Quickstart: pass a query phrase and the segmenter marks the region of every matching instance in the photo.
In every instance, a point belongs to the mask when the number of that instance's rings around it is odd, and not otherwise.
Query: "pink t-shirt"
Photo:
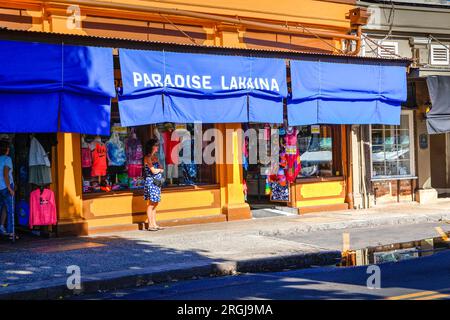
[[[30,193],[30,206],[29,227],[44,225],[55,225],[57,221],[56,208],[55,199],[53,191],[49,189],[44,189],[41,195],[40,189],[37,189]]]

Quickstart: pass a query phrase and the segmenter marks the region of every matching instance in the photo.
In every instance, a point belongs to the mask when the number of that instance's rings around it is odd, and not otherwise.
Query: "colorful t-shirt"
[[[42,225],[55,225],[57,221],[56,205],[55,200],[54,193],[49,189],[44,189],[42,192],[38,189],[37,189],[30,193],[30,202],[29,225],[31,229],[33,226]]]
[[[144,155],[143,148],[141,143],[138,139],[134,138],[128,138],[126,142],[126,153],[128,164],[142,164],[143,159]]]
[[[109,165],[112,166],[121,166],[125,165],[127,158],[126,160],[126,155],[124,145],[120,140],[114,141],[116,140],[109,140],[106,144],[109,161]]]
[[[106,151],[106,147],[103,143],[95,142],[95,146],[92,152],[93,163],[92,164],[91,174],[93,177],[100,176],[106,176],[107,166]]]

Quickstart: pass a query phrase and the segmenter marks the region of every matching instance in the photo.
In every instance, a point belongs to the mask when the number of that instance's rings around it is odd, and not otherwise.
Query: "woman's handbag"
[[[165,178],[161,175],[157,176],[156,175],[152,177],[153,182],[157,187],[161,187],[164,183],[165,182]]]

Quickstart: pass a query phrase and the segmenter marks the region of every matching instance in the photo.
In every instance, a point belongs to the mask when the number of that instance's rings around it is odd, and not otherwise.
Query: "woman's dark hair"
[[[9,147],[9,142],[5,140],[0,140],[0,155],[5,155]]]
[[[145,147],[145,155],[150,155],[155,145],[159,145],[159,141],[156,139],[151,139],[147,141]]]

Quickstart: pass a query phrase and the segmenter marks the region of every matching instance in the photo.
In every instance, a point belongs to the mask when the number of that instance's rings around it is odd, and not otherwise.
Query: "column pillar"
[[[222,213],[227,215],[227,220],[251,219],[250,207],[245,201],[243,187],[243,170],[241,161],[242,155],[242,147],[239,136],[242,133],[240,124],[219,124],[215,127],[220,130],[223,139],[219,139],[216,150],[220,163],[217,163],[219,180],[221,192],[221,201]]]
[[[83,220],[82,203],[82,183],[81,160],[81,143],[79,134],[63,133],[57,133],[58,142],[57,147],[57,191],[58,219],[58,235],[87,235],[87,223]]]
[[[352,125],[350,132],[350,145],[351,149],[350,154],[351,167],[349,168],[349,172],[351,169],[352,179],[352,189],[350,190],[353,194],[353,208],[357,209],[361,209],[364,207],[363,202],[363,197],[361,193],[361,183],[362,179],[361,174],[361,167],[360,148],[361,138],[359,133],[360,127],[359,125]]]

